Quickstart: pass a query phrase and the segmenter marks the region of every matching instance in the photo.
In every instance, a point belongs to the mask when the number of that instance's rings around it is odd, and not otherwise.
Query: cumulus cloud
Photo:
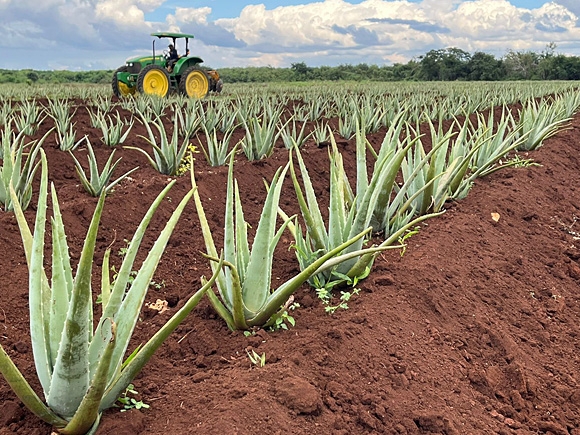
[[[549,3],[544,5],[539,9],[532,11],[532,15],[535,20],[537,29],[544,32],[564,32],[568,30],[572,30],[576,25],[578,20],[576,15],[563,6],[553,3]]]
[[[155,31],[175,31],[195,34],[195,41],[189,44],[193,54],[209,59],[213,66],[263,65],[286,66],[293,62],[304,61],[311,65],[350,63],[383,63],[404,62],[431,49],[457,47],[471,52],[477,50],[492,52],[500,55],[508,49],[542,49],[550,42],[555,42],[559,48],[570,54],[580,54],[579,2],[575,0],[560,0],[549,2],[536,9],[518,8],[506,0],[424,0],[417,2],[402,0],[364,0],[356,4],[341,0],[323,0],[267,9],[266,3],[246,5],[237,17],[213,20],[211,7],[174,7],[166,0],[0,0],[0,47],[4,50],[20,50],[33,47],[52,53],[51,64],[67,64],[67,55],[74,53],[81,65],[95,65],[95,59],[102,59],[114,68],[127,57],[150,50],[149,33]],[[148,14],[154,14],[159,21],[151,21]]]
[[[469,1],[447,0],[424,0],[418,3],[411,3],[407,1],[367,0],[357,4],[351,4],[341,0],[327,0],[308,4],[268,9],[262,4],[246,6],[237,18],[217,20],[216,24],[227,29],[238,39],[246,43],[246,50],[261,53],[283,53],[288,58],[294,55],[325,50],[326,60],[336,56],[349,56],[357,52],[361,60],[369,56],[375,59],[400,59],[402,51],[407,53],[407,60],[430,49],[454,46],[467,50],[506,49],[507,41],[515,47],[533,49],[542,48],[552,40],[566,42],[578,37],[576,15],[563,5],[552,2],[533,10],[516,7],[506,0],[477,0]],[[319,62],[321,58],[317,55],[311,57]]]
[[[564,6],[565,8],[577,16],[580,16],[580,3],[576,0],[556,0],[554,3]],[[577,26],[580,25],[577,21]]]
[[[188,33],[193,34],[198,41],[208,46],[227,48],[233,47],[240,48],[247,46],[244,42],[237,38],[233,33],[226,29],[213,23],[208,21],[208,15],[213,11],[208,7],[200,8],[176,8],[175,14],[171,14],[166,17],[166,21],[171,31]]]

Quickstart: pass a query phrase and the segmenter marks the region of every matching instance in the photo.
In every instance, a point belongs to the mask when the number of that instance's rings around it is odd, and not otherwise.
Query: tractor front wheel
[[[121,66],[114,72],[111,84],[112,88],[113,94],[118,97],[124,97],[129,95],[133,95],[135,92],[135,88],[131,87],[124,83],[119,81],[117,77],[117,73],[122,72],[127,72],[128,70],[127,66]]]
[[[206,73],[198,67],[194,66],[187,69],[182,75],[179,84],[179,88],[181,92],[191,98],[203,99],[209,92],[209,79]]]
[[[140,93],[150,95],[156,95],[161,97],[165,97],[169,94],[170,88],[170,79],[169,75],[165,69],[157,65],[152,64],[143,68],[138,77],[137,82],[137,89]]]

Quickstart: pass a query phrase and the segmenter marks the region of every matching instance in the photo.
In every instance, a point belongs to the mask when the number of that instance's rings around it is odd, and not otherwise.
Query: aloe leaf
[[[52,285],[51,300],[50,330],[49,334],[51,342],[51,355],[52,367],[55,363],[58,349],[66,319],[69,305],[73,290],[73,278],[65,232],[59,205],[54,188],[52,188],[53,217],[52,221],[53,237]]]
[[[175,313],[145,345],[143,345],[139,351],[123,369],[120,374],[107,389],[98,410],[102,411],[112,406],[121,393],[142,369],[156,351],[168,337],[181,323],[190,312],[194,309],[205,294],[215,282],[222,268],[223,264],[221,258],[215,267],[216,269],[211,278],[193,295],[188,300],[180,310]]]
[[[102,334],[101,327],[103,320],[109,318],[114,318],[118,312],[123,300],[130,274],[142,240],[146,230],[156,210],[164,198],[175,182],[174,180],[166,186],[151,205],[135,232],[129,244],[114,285],[109,297],[108,303],[103,306],[103,313],[95,331],[95,336]],[[90,345],[91,379],[96,368],[96,363],[100,358],[104,349],[104,342],[97,340],[93,340]]]
[[[342,161],[342,157],[338,151],[333,137],[331,140],[332,145],[332,149],[330,158],[331,162],[330,175],[330,201],[328,225],[328,240],[325,249],[327,250],[332,247],[337,246],[345,240],[345,228],[346,224],[345,211],[346,204],[344,194],[344,183],[348,183],[348,180],[345,181],[345,173]]]
[[[229,329],[233,331],[237,330],[236,323],[234,319],[231,311],[227,308],[225,306],[214,292],[210,289],[207,293],[208,298],[212,306],[216,312],[226,323]],[[202,279],[202,285],[204,282]]]
[[[69,422],[66,427],[59,431],[65,435],[75,435],[87,433],[98,422],[100,414],[99,406],[103,397],[108,380],[107,375],[111,364],[111,360],[115,345],[115,324],[111,322],[111,329],[103,340],[108,341],[101,359],[99,360],[97,369],[91,383],[90,387],[84,396],[74,415]]]
[[[56,427],[64,427],[67,423],[67,421],[56,415],[51,409],[47,407],[37,395],[21,373],[0,344],[0,372],[18,397],[29,410],[44,421]]]
[[[194,201],[199,220],[206,249],[209,256],[218,258],[218,256],[212,234],[201,201],[195,180],[194,165],[192,164],[190,169],[191,181],[192,187],[194,191]],[[225,275],[221,273],[217,277],[218,286],[217,284],[218,290],[221,294],[222,290],[226,287]],[[215,271],[215,265],[211,263],[212,271]]]
[[[105,195],[101,194],[89,227],[81,254],[77,271],[73,285],[73,290],[59,348],[49,393],[47,399],[47,404],[58,414],[68,419],[74,415],[87,391],[90,382],[89,373],[89,345],[92,334],[92,303],[91,276],[94,251],[100,218],[103,210]]]
[[[356,125],[356,131],[355,135],[356,139],[356,165],[357,169],[356,171],[357,177],[356,184],[357,182],[356,190],[357,194],[361,193],[366,191],[368,187],[368,179],[366,155],[366,149],[368,142],[360,126],[357,118]],[[336,146],[333,144],[333,148]]]
[[[52,367],[49,331],[50,327],[50,291],[44,270],[44,245],[48,183],[48,170],[45,153],[41,149],[41,159],[42,165],[40,190],[34,229],[34,235],[29,249],[26,248],[30,235],[30,231],[26,222],[18,221],[25,246],[25,251],[30,252],[27,256],[29,267],[29,293],[30,329],[33,352],[37,373],[46,397],[49,392],[52,379]],[[20,206],[13,189],[11,187],[11,195],[14,204]]]
[[[241,280],[234,265],[231,263],[223,261],[223,265],[228,267],[230,269],[231,277],[232,304],[231,313],[234,325],[236,329],[247,329],[246,320],[246,311],[243,296]],[[220,261],[215,259],[214,259],[214,261]]]
[[[101,299],[102,309],[105,310],[108,304],[110,297],[111,292],[110,269],[110,256],[111,250],[109,247],[105,252],[103,259],[101,270]]]
[[[267,299],[270,293],[270,287],[273,256],[273,251],[270,247],[270,243],[275,233],[276,229],[277,210],[284,177],[289,167],[289,163],[283,168],[279,168],[276,172],[274,176],[264,204],[263,210],[254,239],[251,252],[245,280],[242,284],[242,289],[246,308],[251,312],[256,313],[263,305]]]
[[[124,149],[131,149],[136,150],[140,152],[145,155],[147,159],[153,168],[162,174],[162,170],[158,164],[157,161],[152,158],[146,151],[142,149],[137,147],[127,146],[123,146]]]
[[[128,171],[116,179],[112,182],[109,183],[106,187],[106,192],[109,193],[116,185],[127,177],[132,173],[138,169],[140,168],[136,167]],[[111,171],[111,175],[114,169],[114,167]],[[120,161],[120,160],[121,159],[117,160]]]
[[[112,364],[109,375],[110,379],[121,364],[123,356],[127,348],[147,292],[151,280],[170,237],[185,207],[193,194],[193,190],[190,190],[181,201],[172,214],[166,225],[152,247],[138,272],[114,318],[114,320],[117,325],[117,340],[118,344],[115,348]]]
[[[312,241],[313,239],[315,249],[324,249],[327,245],[327,237],[324,230],[325,226],[318,204],[310,177],[299,149],[295,148],[296,155],[298,159],[298,162],[305,189],[306,199],[305,198],[297,178],[292,159],[292,151],[289,154],[291,176],[296,193],[301,212],[307,227],[307,231],[311,236]]]
[[[386,250],[395,249],[399,249],[403,246],[400,245],[384,246],[374,246],[367,248],[355,251],[349,252],[345,254],[335,256],[323,263],[313,274],[314,275],[321,273],[338,265],[348,260],[364,256],[368,254],[372,255],[377,254]],[[350,278],[350,272],[344,275],[348,275]]]
[[[247,229],[248,225],[245,221],[237,182],[235,182],[235,248],[236,268],[238,272],[240,281],[243,282],[245,278],[248,265],[250,258],[250,251],[247,234]]]

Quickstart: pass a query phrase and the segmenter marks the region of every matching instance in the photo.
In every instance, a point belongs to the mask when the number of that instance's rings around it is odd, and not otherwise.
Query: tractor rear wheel
[[[203,99],[209,92],[209,79],[206,73],[198,67],[194,66],[187,69],[181,76],[179,87],[180,92],[191,98]]]
[[[137,89],[140,93],[150,95],[156,95],[161,97],[165,97],[169,94],[170,88],[170,77],[167,71],[163,68],[157,65],[152,65],[147,66],[141,70],[137,80]]]
[[[127,72],[128,70],[127,66],[121,66],[114,72],[111,84],[112,88],[113,94],[118,97],[122,97],[134,94],[135,92],[135,88],[129,86],[123,82],[119,82],[117,77],[117,73],[122,72]]]

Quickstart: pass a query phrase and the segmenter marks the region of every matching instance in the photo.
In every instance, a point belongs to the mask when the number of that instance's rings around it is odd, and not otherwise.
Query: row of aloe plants
[[[231,141],[235,128],[242,124],[246,132],[240,146],[249,159],[258,159],[270,156],[280,136],[288,149],[304,145],[310,135],[318,141],[327,141],[332,135],[326,123],[317,124],[315,129],[306,134],[305,122],[298,129],[293,114],[286,121],[281,120],[283,109],[281,105],[267,105],[261,118],[240,119],[238,110],[227,115],[223,105],[216,110],[205,109],[197,102],[185,108],[176,108],[173,114],[173,128],[167,128],[160,116],[153,118],[150,112],[136,111],[139,121],[146,126],[148,135],[141,138],[152,148],[152,156],[140,147],[129,147],[145,154],[152,167],[165,175],[177,175],[183,172],[185,158],[195,134],[206,158],[212,166],[224,165],[233,147]],[[29,114],[30,120],[19,126],[17,120],[9,115],[2,131],[0,153],[3,163],[0,169],[0,202],[6,210],[12,208],[8,192],[8,180],[13,182],[21,199],[31,198],[31,182],[38,166],[31,163],[39,147],[52,132],[56,131],[57,143],[61,149],[71,152],[81,143],[87,148],[89,175],[86,175],[78,159],[73,156],[78,175],[84,188],[92,195],[98,196],[102,190],[109,190],[132,171],[126,173],[111,183],[113,172],[120,160],[113,162],[113,152],[100,170],[87,136],[76,142],[69,106],[61,101],[50,100],[50,112],[41,119],[52,117],[55,126],[39,140],[26,143],[26,139],[32,132],[28,129],[38,130],[38,107],[27,100],[19,111]],[[486,144],[478,151],[474,151],[480,168],[484,165],[485,149],[502,155],[513,149],[529,151],[536,148],[568,121],[580,103],[578,92],[567,91],[553,99],[527,100],[516,115],[504,110],[499,126],[504,134],[494,134],[494,119],[479,118],[476,127],[465,117],[456,140],[460,142],[466,138],[468,131],[471,137],[482,134],[488,138]],[[395,114],[380,110],[370,111],[370,105],[352,105],[346,133],[346,121],[339,120],[339,134],[350,137],[358,127],[365,133],[377,131],[375,123],[379,121],[389,126],[401,121],[400,114],[405,114],[405,121],[431,121],[430,117],[413,117],[408,114],[416,109],[406,106]],[[125,121],[116,111],[116,117],[90,111],[93,125],[101,129],[103,144],[110,146],[124,143],[135,121]],[[435,154],[440,161],[447,158],[447,145]],[[466,168],[470,161],[464,153],[461,168]],[[205,143],[197,134],[200,128],[204,131]],[[418,149],[415,160],[424,158]],[[481,172],[471,174],[471,181]],[[13,120],[16,127],[17,135],[12,127]],[[439,122],[444,118],[439,111]],[[510,139],[515,134],[517,142]],[[440,182],[434,180],[434,188]],[[511,137],[506,137],[509,129]]]
[[[432,148],[426,153],[417,131],[402,113],[390,124],[378,152],[371,148],[359,119],[355,127],[357,165],[355,191],[351,188],[332,132],[330,136],[330,211],[327,222],[323,220],[299,147],[291,146],[289,163],[277,171],[270,183],[262,214],[251,247],[237,184],[233,176],[235,152],[230,153],[229,162],[223,254],[219,255],[196,186],[194,168],[191,172],[192,189],[179,204],[126,293],[131,268],[148,222],[170,186],[159,195],[136,232],[114,286],[109,281],[106,253],[103,268],[102,289],[104,311],[96,329],[92,329],[92,296],[90,280],[98,223],[103,210],[106,191],[102,191],[78,266],[77,273],[73,275],[56,193],[52,187],[53,220],[53,263],[50,283],[44,270],[44,241],[48,188],[48,169],[40,141],[34,144],[42,169],[39,203],[33,234],[24,219],[21,202],[12,182],[8,182],[10,201],[17,216],[30,272],[31,333],[36,367],[46,399],[46,405],[35,393],[4,351],[0,351],[0,370],[25,404],[37,415],[63,433],[80,434],[95,432],[103,409],[110,407],[163,341],[205,294],[231,329],[247,329],[276,323],[284,314],[293,293],[306,281],[316,288],[355,282],[367,276],[377,255],[383,250],[395,247],[404,233],[422,221],[442,212],[446,199],[465,197],[474,178],[498,169],[497,161],[531,136],[514,127],[506,134],[509,117],[503,117],[494,133],[466,123],[444,130],[441,125],[430,124]],[[180,311],[144,346],[122,362],[150,281],[170,235],[190,197],[194,198],[213,274]],[[276,245],[287,228],[296,239],[296,250],[301,273],[272,290],[271,270]],[[283,181],[289,170],[291,174],[302,217],[288,217],[279,205]],[[369,246],[370,233],[381,234],[383,241],[375,246]],[[367,157],[374,158],[373,172],[367,173]],[[404,174],[404,184],[398,185],[395,181],[399,172]],[[276,227],[277,215],[283,216],[283,225]],[[491,148],[490,143],[499,144],[500,151]],[[39,165],[32,156],[30,166]],[[301,184],[293,160],[300,170]],[[208,291],[215,283],[218,292]]]
[[[195,136],[211,166],[224,165],[234,144],[230,143],[235,129],[241,127],[246,131],[242,143],[242,149],[250,161],[270,156],[280,136],[287,148],[304,145],[311,136],[319,143],[328,141],[328,120],[321,120],[307,132],[305,121],[297,121],[299,116],[296,104],[290,113],[285,112],[289,99],[255,98],[249,103],[238,99],[234,102],[226,100],[205,105],[197,101],[192,101],[181,107],[177,103],[172,107],[173,133],[169,133],[171,127],[164,124],[162,116],[167,108],[167,101],[160,99],[131,99],[127,103],[139,121],[147,127],[148,136],[142,138],[153,147],[153,156],[148,157],[152,165],[161,172],[168,175],[176,174],[185,152]],[[444,108],[453,104],[448,98],[436,103],[427,103],[426,94],[419,94],[419,104],[387,98],[374,99],[354,94],[336,100],[332,106],[321,103],[319,99],[310,100],[311,112],[319,115],[330,112],[329,107],[335,107],[337,111],[332,113],[338,117],[338,133],[345,139],[353,138],[357,124],[366,133],[375,133],[381,128],[388,128],[399,113],[406,113],[408,121],[417,123],[437,119],[445,119],[456,115]],[[61,150],[70,151],[89,142],[86,135],[78,140],[72,119],[78,108],[73,109],[70,103],[64,100],[49,99],[45,116],[33,101],[24,100],[17,111],[6,102],[2,107],[4,128],[0,131],[3,143],[9,141],[13,130],[18,132],[20,139],[35,134],[40,124],[48,117],[53,118],[56,141]],[[564,124],[580,103],[577,92],[567,90],[552,99],[537,100],[532,98],[524,101],[524,107],[515,115],[509,114],[511,128],[528,137],[519,149],[528,150],[534,149],[546,138]],[[132,114],[129,119],[122,118],[118,111],[113,115],[101,109],[104,100],[98,99],[96,109],[88,109],[93,127],[100,129],[102,143],[109,146],[121,145],[128,136],[135,121]],[[156,101],[159,108],[153,111],[149,108],[157,105],[143,106],[143,101],[150,102]],[[479,107],[483,104],[480,98],[474,107]],[[259,108],[264,112],[257,116]],[[167,164],[161,161],[175,161]]]
[[[468,92],[461,87],[447,85],[439,89],[435,85],[419,88],[418,85],[409,88],[412,92],[404,89],[408,86],[370,86],[359,92],[354,92],[351,87],[332,87],[316,89],[316,95],[310,87],[300,91],[287,92],[282,88],[274,88],[259,92],[248,92],[243,88],[234,89],[228,98],[212,99],[202,102],[176,97],[170,99],[152,98],[129,98],[116,103],[101,96],[86,100],[89,105],[101,113],[111,112],[115,107],[121,107],[133,113],[141,112],[155,116],[163,116],[176,108],[185,108],[201,105],[216,112],[218,117],[237,112],[240,119],[248,119],[259,116],[265,112],[271,114],[280,107],[291,105],[291,115],[298,121],[316,121],[324,117],[331,118],[347,119],[350,113],[364,107],[374,120],[370,118],[368,127],[379,126],[405,106],[412,121],[426,117],[431,119],[446,118],[485,109],[491,105],[496,106],[511,104],[546,95],[558,94],[575,89],[572,84],[543,84],[537,85],[518,85],[471,86]],[[15,104],[4,104],[0,111],[0,127],[4,124],[8,114],[18,108],[17,112],[27,114],[22,118],[29,121],[36,119],[41,111],[33,104],[34,97],[20,101],[6,97],[2,101]],[[67,130],[66,120],[74,113],[71,99],[49,97],[45,112],[59,119],[63,132]],[[25,106],[31,110],[23,110]]]

